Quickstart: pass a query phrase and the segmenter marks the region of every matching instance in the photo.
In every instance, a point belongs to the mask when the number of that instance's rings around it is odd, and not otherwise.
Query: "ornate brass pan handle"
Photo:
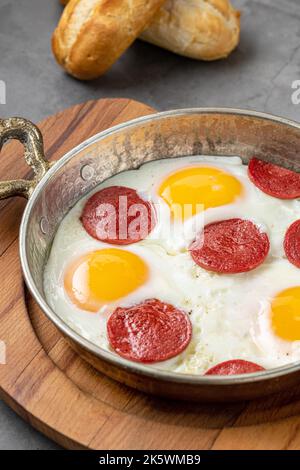
[[[26,162],[34,171],[34,179],[30,181],[24,180],[23,179],[0,182],[0,199],[5,199],[17,195],[29,198],[36,185],[46,173],[50,166],[50,163],[45,159],[43,145],[43,138],[39,129],[32,123],[28,120],[16,117],[5,119],[0,119],[0,152],[3,145],[6,141],[13,139],[19,140],[24,145],[24,155]]]

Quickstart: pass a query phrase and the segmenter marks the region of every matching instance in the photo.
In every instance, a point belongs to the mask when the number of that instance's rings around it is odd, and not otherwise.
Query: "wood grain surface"
[[[300,387],[283,394],[251,402],[209,405],[184,403],[155,398],[132,390],[109,379],[97,372],[74,352],[51,323],[45,317],[26,290],[23,283],[18,254],[18,231],[21,217],[26,201],[17,198],[0,202],[1,217],[0,222],[0,340],[5,342],[7,351],[7,363],[0,366],[0,396],[25,419],[42,432],[66,448],[75,449],[87,448],[94,449],[296,449],[300,447]],[[45,120],[39,124],[44,136],[47,159],[55,160],[76,145],[97,132],[126,120],[153,112],[151,108],[127,99],[92,101],[78,105]],[[30,172],[23,161],[21,145],[11,142],[2,151],[0,161],[0,180],[15,177],[30,177]]]

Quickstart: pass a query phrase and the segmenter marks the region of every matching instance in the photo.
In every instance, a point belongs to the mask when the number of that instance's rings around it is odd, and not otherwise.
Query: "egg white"
[[[214,157],[194,156],[155,161],[145,164],[139,169],[121,173],[104,182],[79,201],[62,221],[55,236],[44,274],[44,290],[49,305],[68,325],[88,340],[105,349],[110,349],[106,333],[106,320],[117,305],[126,306],[136,304],[147,298],[158,298],[186,311],[193,325],[193,338],[187,350],[176,358],[149,366],[171,370],[181,373],[202,374],[211,366],[223,361],[236,358],[250,360],[268,368],[275,367],[300,360],[300,341],[290,342],[282,340],[273,333],[270,323],[270,300],[280,291],[288,287],[300,285],[300,271],[286,260],[283,248],[284,235],[290,224],[300,217],[300,200],[280,200],[267,195],[253,185],[247,175],[247,168],[238,157]],[[112,246],[98,241],[89,236],[79,220],[84,204],[93,193],[113,185],[126,186],[137,190],[141,197],[154,203],[157,216],[157,224],[146,239],[134,244],[116,248],[132,251],[138,255],[148,264],[150,271],[149,282],[117,303],[105,306],[96,315],[82,310],[71,303],[63,288],[63,276],[67,265],[84,253]],[[250,219],[269,235],[270,251],[266,260],[259,268],[247,273],[224,275],[209,272],[194,264],[187,249],[196,236],[195,230],[208,223],[236,217]],[[209,209],[188,220],[181,226],[172,222],[168,205],[157,195],[158,187],[169,174],[181,168],[194,165],[212,166],[230,173],[240,180],[244,189],[244,193],[231,204]]]

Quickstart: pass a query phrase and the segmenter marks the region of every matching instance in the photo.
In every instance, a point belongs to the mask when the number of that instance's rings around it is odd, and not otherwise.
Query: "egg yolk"
[[[272,327],[277,336],[285,340],[292,341],[300,340],[300,287],[296,286],[282,291],[275,296],[271,303],[271,315]]]
[[[169,205],[172,217],[176,219],[180,218],[184,220],[197,214],[205,209],[225,205],[233,202],[242,193],[243,189],[241,182],[232,175],[214,167],[189,167],[175,172],[168,176],[162,183],[159,188],[158,193],[165,201]]]
[[[65,273],[64,282],[64,287],[66,292],[73,303],[80,308],[92,312],[97,312],[104,305],[124,297],[143,285],[148,280],[148,268],[144,261],[134,253],[124,250],[112,248],[108,248],[85,254],[69,265]]]

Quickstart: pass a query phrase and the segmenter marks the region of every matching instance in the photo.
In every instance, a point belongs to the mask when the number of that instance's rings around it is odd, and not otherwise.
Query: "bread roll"
[[[165,4],[159,9],[148,28],[141,34],[140,38],[151,43],[167,49],[173,52],[196,59],[205,60],[213,60],[223,58],[229,55],[232,50],[236,47],[239,41],[240,31],[240,12],[234,9],[231,5],[229,0],[166,0]],[[70,0],[60,0],[65,4]]]
[[[167,0],[160,10],[155,15],[150,26],[144,31],[140,37],[144,40],[174,52],[194,59],[211,60],[223,58],[227,56],[237,45],[239,41],[240,29],[240,13],[233,8],[228,0]]]
[[[163,4],[165,0],[70,0],[64,10],[59,23],[53,35],[52,44],[54,54],[58,62],[72,75],[81,79],[92,79],[104,74],[136,38],[150,23],[154,15]]]

